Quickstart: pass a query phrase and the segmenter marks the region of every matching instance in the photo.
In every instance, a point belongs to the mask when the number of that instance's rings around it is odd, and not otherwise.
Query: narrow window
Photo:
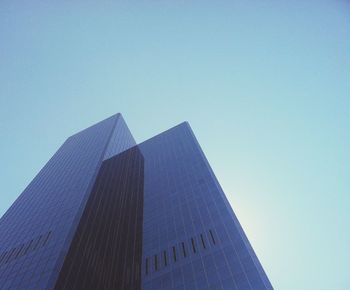
[[[174,245],[172,248],[173,250],[173,255],[174,261],[175,263],[177,259],[176,254],[176,249]]]
[[[19,250],[16,254],[15,258],[16,260],[19,256],[19,255],[22,250],[24,246],[24,245],[23,243]]]
[[[167,256],[166,249],[163,253],[164,261],[164,265],[167,266]]]
[[[211,230],[209,230],[211,237],[212,240],[214,245],[216,244],[213,234]]]
[[[148,274],[148,258],[146,258],[145,263],[145,270],[147,276]]]
[[[204,239],[202,234],[200,234],[201,239],[203,248],[206,249],[206,247]]]
[[[182,242],[182,248],[184,257],[186,257],[186,251],[184,242]]]
[[[43,246],[46,244],[51,234],[51,230],[47,235],[47,236],[45,240],[42,245]]]
[[[26,248],[23,255],[27,254],[27,253],[30,248],[30,247],[33,242],[33,241],[32,239]]]
[[[154,261],[155,271],[159,270],[158,269],[158,266],[157,255],[154,256]]]
[[[126,273],[126,280],[129,281],[130,277],[130,271],[129,266],[127,266]]]
[[[191,238],[192,248],[194,253],[196,253],[196,251],[195,242],[193,238]]]
[[[0,257],[0,265],[2,261],[3,259],[4,261],[4,259],[8,253],[9,252],[4,252]]]
[[[9,263],[9,261],[11,258],[13,254],[16,249],[15,247],[14,249],[12,249],[5,262],[4,260],[5,265],[8,261]]]
[[[33,248],[34,251],[38,246],[40,242],[40,241],[42,238],[42,237],[41,235],[35,244]]]
[[[138,276],[139,272],[139,264],[140,263],[136,262],[134,271],[133,271],[135,275],[134,276],[134,280],[137,281],[138,281],[139,275]]]

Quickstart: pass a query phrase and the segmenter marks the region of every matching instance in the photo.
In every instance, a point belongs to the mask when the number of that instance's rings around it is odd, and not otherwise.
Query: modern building
[[[273,289],[264,271],[225,196],[188,123],[184,122],[142,143],[137,145],[121,115],[117,114],[68,138],[13,204],[0,220],[0,289],[54,289],[193,290]]]

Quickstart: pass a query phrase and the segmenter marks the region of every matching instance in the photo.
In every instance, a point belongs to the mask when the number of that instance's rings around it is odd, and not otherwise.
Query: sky
[[[89,1],[30,1],[2,0],[0,6],[0,217],[5,212],[67,137],[117,112],[121,112],[138,143],[185,120],[189,122],[199,141],[270,280],[275,289],[292,290],[350,290],[350,152],[350,2],[345,0],[285,1],[265,0],[197,1],[189,0]]]

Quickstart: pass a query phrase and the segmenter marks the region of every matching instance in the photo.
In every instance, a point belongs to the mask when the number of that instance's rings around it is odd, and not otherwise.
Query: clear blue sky
[[[2,0],[0,6],[0,216],[5,211],[68,136],[117,112],[122,112],[137,141],[142,141],[184,120],[189,121],[264,267],[276,290],[342,290],[350,289],[350,129],[350,2],[343,0],[276,1],[272,0],[191,1],[34,1]]]

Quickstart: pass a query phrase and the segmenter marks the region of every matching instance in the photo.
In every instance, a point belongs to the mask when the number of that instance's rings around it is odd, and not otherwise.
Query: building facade
[[[66,141],[33,180],[0,220],[0,289],[62,289],[181,290],[273,289],[202,151],[189,125],[185,122],[137,145],[120,113],[109,118],[70,137]]]

